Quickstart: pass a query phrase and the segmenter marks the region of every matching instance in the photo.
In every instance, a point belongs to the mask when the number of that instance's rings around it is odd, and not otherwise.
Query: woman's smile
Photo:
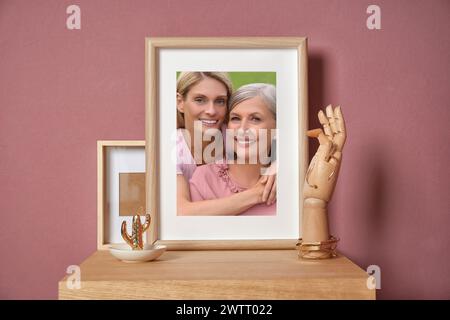
[[[217,125],[219,122],[219,120],[217,119],[199,119],[204,127],[215,128],[219,127]]]
[[[244,148],[248,148],[251,144],[252,145],[258,141],[256,137],[254,136],[244,135],[246,136],[239,135],[234,138],[238,145],[239,146]]]

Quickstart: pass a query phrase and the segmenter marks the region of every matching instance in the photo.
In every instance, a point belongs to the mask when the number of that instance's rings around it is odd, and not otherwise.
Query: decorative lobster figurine
[[[142,226],[140,216],[141,215],[137,214],[133,216],[132,227],[132,235],[130,236],[128,235],[126,227],[126,221],[122,221],[121,232],[122,238],[131,246],[132,250],[143,250],[144,245],[143,240],[143,233],[147,230],[150,225],[151,218],[149,214],[145,214],[146,220]]]

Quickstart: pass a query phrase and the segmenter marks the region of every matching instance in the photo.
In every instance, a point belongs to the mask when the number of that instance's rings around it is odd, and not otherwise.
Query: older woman
[[[233,149],[234,161],[208,164],[196,169],[190,181],[190,192],[192,201],[202,201],[227,197],[250,190],[263,179],[262,173],[269,164],[264,164],[263,157],[264,151],[271,149],[271,131],[276,129],[276,91],[274,85],[264,84],[250,84],[242,87],[233,94],[230,103],[228,129],[234,131],[234,145]],[[240,215],[276,215],[276,201],[271,201],[267,204],[260,199],[246,210],[242,211]]]

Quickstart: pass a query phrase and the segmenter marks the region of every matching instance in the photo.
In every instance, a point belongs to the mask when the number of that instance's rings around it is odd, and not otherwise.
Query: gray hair
[[[253,83],[242,86],[232,94],[230,101],[230,106],[229,110],[231,111],[237,104],[255,97],[261,97],[265,103],[276,119],[276,90],[275,86],[271,84],[259,83]]]

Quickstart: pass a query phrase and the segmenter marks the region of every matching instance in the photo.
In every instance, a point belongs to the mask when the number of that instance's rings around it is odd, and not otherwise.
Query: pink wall
[[[448,234],[450,203],[448,195],[450,176],[447,164],[449,159],[450,1],[440,1],[221,1],[2,1],[0,7],[0,208],[2,222],[0,226],[0,298],[57,298],[57,280],[63,276],[68,265],[79,263],[96,249],[96,141],[102,139],[144,139],[144,36],[308,36],[310,48],[310,104],[312,113],[330,103],[342,105],[349,131],[341,175],[331,209],[332,232],[341,237],[340,250],[364,268],[371,264],[380,265],[382,273],[382,287],[379,298],[450,298],[450,243]],[[82,28],[79,32],[65,29],[66,7],[74,2],[82,8]],[[365,25],[367,5],[379,4],[382,11],[382,31],[369,31]],[[311,128],[319,123],[311,116]]]

